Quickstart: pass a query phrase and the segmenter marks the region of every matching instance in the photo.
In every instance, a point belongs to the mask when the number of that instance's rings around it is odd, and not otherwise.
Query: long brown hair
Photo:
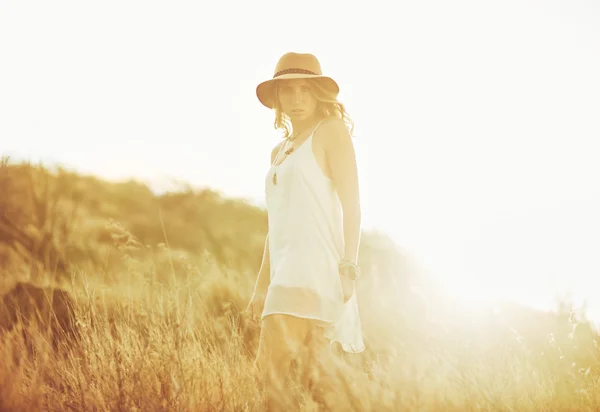
[[[347,127],[351,136],[353,135],[354,127],[354,123],[343,104],[337,100],[335,93],[325,87],[325,83],[318,80],[318,78],[314,79],[308,78],[307,81],[311,87],[311,91],[318,101],[315,116],[318,119],[324,119],[330,117],[334,117],[343,120]],[[274,124],[275,130],[283,130],[283,138],[289,138],[293,132],[292,124],[290,118],[282,111],[278,96],[279,85],[277,83],[274,88],[275,97],[274,101],[275,119]]]

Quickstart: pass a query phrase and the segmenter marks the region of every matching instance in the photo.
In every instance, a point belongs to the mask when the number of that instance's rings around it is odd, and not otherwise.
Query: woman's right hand
[[[265,302],[265,298],[258,296],[253,296],[250,301],[246,309],[246,311],[253,320],[259,321],[263,311]]]

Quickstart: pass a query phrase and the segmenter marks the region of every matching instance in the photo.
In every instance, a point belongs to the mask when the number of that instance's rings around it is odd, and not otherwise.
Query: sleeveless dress
[[[308,138],[277,166],[273,164],[266,175],[265,184],[266,203],[268,214],[270,265],[270,285],[267,292],[262,318],[272,314],[285,314],[302,318],[317,320],[318,325],[323,327],[325,336],[331,343],[338,341],[345,352],[358,353],[365,349],[357,304],[356,293],[344,304],[343,292],[338,267],[344,253],[343,222],[342,207],[332,180],[323,174],[313,154],[312,139],[318,124]],[[276,172],[276,185],[272,182]]]

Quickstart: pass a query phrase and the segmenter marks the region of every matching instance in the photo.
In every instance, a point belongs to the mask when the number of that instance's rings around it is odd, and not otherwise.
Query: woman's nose
[[[300,90],[296,90],[293,95],[293,103],[297,103],[301,101],[302,99],[302,94]]]

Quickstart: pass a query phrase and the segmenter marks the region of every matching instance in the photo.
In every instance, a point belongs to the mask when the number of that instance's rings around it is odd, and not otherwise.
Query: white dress
[[[323,174],[313,154],[312,142],[315,128],[307,139],[278,166],[272,165],[267,174],[265,181],[266,204],[268,212],[270,267],[270,284],[266,297],[262,318],[272,314],[285,314],[297,317],[317,320],[319,325],[324,327],[324,336],[332,342],[338,341],[345,352],[360,353],[365,349],[357,304],[356,293],[344,305],[342,288],[338,267],[344,251],[342,207],[332,181]],[[273,175],[276,171],[276,180],[273,184]]]

